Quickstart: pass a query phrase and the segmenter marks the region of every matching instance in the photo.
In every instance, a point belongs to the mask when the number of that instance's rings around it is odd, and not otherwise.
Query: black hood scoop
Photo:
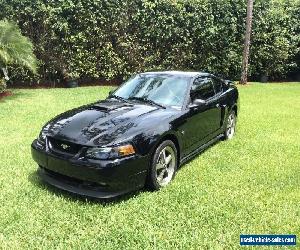
[[[100,101],[102,102],[99,102],[92,104],[90,108],[106,112],[112,111],[121,108],[130,107],[134,106],[132,104],[119,102],[104,101]]]
[[[113,144],[126,138],[131,134],[135,133],[139,128],[138,124],[143,123],[148,123],[148,119],[160,119],[158,114],[163,110],[153,106],[112,100],[105,100],[103,101],[99,101],[64,113],[52,120],[48,130],[48,137],[51,137],[57,140],[64,141],[76,144],[94,146]]]

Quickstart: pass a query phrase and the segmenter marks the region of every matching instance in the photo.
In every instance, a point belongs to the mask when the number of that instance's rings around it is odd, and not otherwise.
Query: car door
[[[192,104],[195,99],[200,99],[204,101],[203,104],[197,105],[199,106],[189,107],[187,122],[186,127],[186,138],[190,149],[189,151],[193,150],[205,143],[211,139],[214,132],[220,128],[221,120],[221,111],[219,101],[217,97],[215,92],[212,78],[208,76],[200,77],[195,80],[192,85],[191,92],[191,98],[190,103]]]
[[[227,102],[226,93],[224,90],[224,81],[214,76],[212,78],[214,84],[214,88],[216,93],[215,98],[217,105],[219,105],[220,110],[221,114],[220,127],[221,128],[224,122],[225,113],[227,105]]]

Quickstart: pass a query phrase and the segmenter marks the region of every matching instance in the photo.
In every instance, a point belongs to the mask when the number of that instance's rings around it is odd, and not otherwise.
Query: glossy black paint
[[[189,92],[182,110],[169,107],[164,109],[154,105],[131,101],[124,101],[111,98],[71,110],[57,116],[47,123],[43,129],[47,136],[45,147],[38,146],[36,139],[32,144],[32,156],[40,167],[40,173],[43,179],[55,186],[78,194],[100,198],[108,198],[128,192],[144,186],[152,155],[156,147],[167,138],[173,140],[178,150],[180,163],[183,163],[205,146],[223,134],[228,113],[234,109],[237,115],[239,110],[238,92],[236,87],[230,83],[222,80],[222,91],[202,104],[192,105]],[[97,146],[113,146],[131,143],[137,152],[134,156],[111,160],[93,160],[85,157],[86,148]],[[55,140],[79,145],[80,151],[74,155],[50,149],[48,140]],[[190,89],[195,79],[201,77],[215,77],[207,73],[189,72],[157,72],[154,74],[183,74],[190,77]]]

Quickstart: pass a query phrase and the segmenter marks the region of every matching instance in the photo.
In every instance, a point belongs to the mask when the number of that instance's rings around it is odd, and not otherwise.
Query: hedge
[[[23,33],[32,40],[40,66],[38,75],[34,76],[25,70],[15,67],[10,69],[13,81],[38,82],[56,81],[63,78],[64,71],[73,77],[114,79],[127,77],[135,72],[151,70],[164,69],[198,70],[212,72],[231,79],[238,79],[240,75],[246,10],[246,0],[134,0],[128,1],[110,0],[3,0],[0,3],[0,19],[7,19],[17,22]],[[299,0],[256,0],[254,9],[253,34],[252,38],[250,75],[253,79],[257,79],[263,75],[267,75],[272,80],[286,79],[299,71],[300,19],[300,5]]]

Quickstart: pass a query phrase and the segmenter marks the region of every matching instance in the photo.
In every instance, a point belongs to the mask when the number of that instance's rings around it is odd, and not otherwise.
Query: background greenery
[[[20,65],[34,73],[36,72],[37,65],[37,61],[35,56],[33,53],[33,46],[29,39],[21,34],[19,27],[14,23],[9,22],[5,20],[0,20],[0,71],[4,74],[0,76],[0,95],[6,88],[6,82],[9,78],[7,74],[7,65],[15,64],[16,65]]]
[[[14,95],[0,101],[0,120],[5,122],[1,123],[0,136],[0,246],[4,249],[164,249],[239,249],[239,234],[293,234],[300,235],[300,194],[299,190],[300,182],[300,112],[300,83],[297,84],[255,84],[247,86],[239,86],[241,104],[236,137],[230,141],[222,141],[213,146],[181,168],[173,182],[166,188],[158,192],[141,192],[120,201],[106,204],[76,199],[58,190],[48,187],[40,181],[36,174],[37,166],[31,157],[30,145],[44,123],[57,114],[77,106],[89,103],[107,96],[110,87],[92,87],[67,89],[13,90]]]
[[[67,72],[71,76],[84,78],[121,79],[135,72],[147,70],[162,69],[202,70],[216,73],[226,78],[238,79],[240,74],[246,10],[246,0],[134,0],[130,1],[114,0],[0,0],[0,19],[5,18],[17,22],[23,33],[33,41],[36,55],[40,62],[39,76],[35,76],[21,68],[11,68],[13,76],[13,82],[23,81],[32,83],[39,82],[53,82],[63,78],[63,72]],[[250,74],[253,80],[267,74],[272,80],[288,78],[299,74],[300,60],[299,52],[300,30],[300,0],[256,0],[254,9],[253,40],[251,51],[251,62]]]

